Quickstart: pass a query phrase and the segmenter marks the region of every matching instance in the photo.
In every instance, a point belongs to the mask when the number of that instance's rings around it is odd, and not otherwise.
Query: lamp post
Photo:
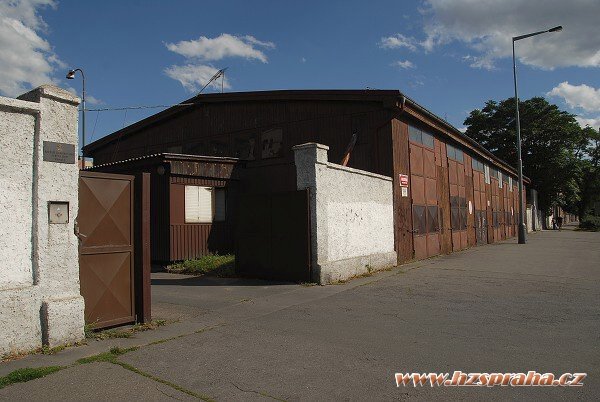
[[[71,80],[75,78],[75,74],[78,70],[81,74],[82,78],[82,143],[81,147],[82,161],[82,168],[85,168],[85,157],[83,149],[85,145],[86,141],[86,131],[85,118],[86,114],[85,99],[85,76],[83,70],[79,68],[73,69],[68,71],[66,78]]]
[[[520,130],[519,107],[519,101],[517,87],[516,60],[515,55],[515,41],[550,32],[557,32],[562,30],[562,26],[558,26],[553,28],[546,30],[518,36],[512,38],[513,73],[514,79],[515,103],[515,115],[517,138],[518,173],[519,220],[518,229],[518,244],[526,244],[526,231],[524,219],[523,181],[522,157],[521,152],[521,137]]]

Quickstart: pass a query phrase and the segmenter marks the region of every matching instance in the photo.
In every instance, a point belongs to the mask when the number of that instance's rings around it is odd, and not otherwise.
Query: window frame
[[[184,187],[184,224],[212,224],[214,221],[214,187],[210,186],[194,185],[189,185],[185,184]],[[199,216],[197,220],[188,220],[187,213],[188,206],[187,199],[187,194],[188,188],[197,188],[195,189],[203,188],[208,189],[211,193],[211,204],[210,217],[210,221],[202,221]]]
[[[409,141],[420,145],[426,148],[431,149],[435,149],[435,136],[432,132],[417,127],[411,124],[407,124],[408,128],[408,133]],[[424,137],[427,137],[427,143],[425,143]]]

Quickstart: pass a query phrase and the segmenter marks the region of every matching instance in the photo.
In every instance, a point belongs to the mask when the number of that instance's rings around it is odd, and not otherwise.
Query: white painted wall
[[[393,206],[393,193],[392,178],[342,166],[328,162],[327,153],[328,147],[320,144],[310,143],[294,147],[298,189],[310,189],[311,228],[313,280],[320,283],[330,283],[346,279],[366,272],[396,265],[396,253],[394,249]]]
[[[78,242],[73,229],[73,224],[78,211],[78,168],[76,163],[70,164],[43,161],[43,140],[72,144],[78,149],[77,118],[79,99],[56,86],[44,85],[15,99],[0,97],[0,147],[2,154],[0,160],[0,204],[0,256],[3,262],[0,266],[0,354],[14,353],[33,349],[46,343],[50,347],[83,339],[83,299],[80,294],[79,281]],[[49,224],[47,204],[51,201],[65,201],[69,203],[69,224]]]

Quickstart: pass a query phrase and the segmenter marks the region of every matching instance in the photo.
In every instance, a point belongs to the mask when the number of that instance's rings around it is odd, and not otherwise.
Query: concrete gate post
[[[80,294],[79,279],[78,240],[74,233],[74,224],[78,211],[78,166],[77,161],[78,139],[78,109],[79,99],[68,92],[52,85],[43,85],[15,99],[0,98],[0,134],[2,150],[9,157],[0,159],[0,170],[10,173],[0,179],[3,189],[15,189],[0,195],[1,204],[8,206],[0,215],[0,249],[4,264],[0,266],[0,353],[13,353],[37,348],[44,344],[51,347],[82,340],[84,336],[84,300]]]

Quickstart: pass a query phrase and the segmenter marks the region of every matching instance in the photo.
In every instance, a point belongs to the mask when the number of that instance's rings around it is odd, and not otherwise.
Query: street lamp
[[[83,149],[85,145],[86,139],[86,132],[85,117],[86,113],[85,100],[85,76],[83,70],[79,68],[73,69],[68,71],[66,78],[71,80],[75,78],[75,74],[78,70],[81,74],[82,78],[82,144],[81,148],[82,158],[82,168],[85,168],[85,157]]]
[[[515,114],[517,137],[518,174],[519,219],[518,232],[518,244],[526,244],[526,230],[524,220],[523,180],[521,148],[520,120],[519,117],[519,101],[517,87],[516,60],[515,57],[515,41],[550,32],[557,32],[562,30],[562,26],[556,26],[556,27],[546,30],[523,35],[517,36],[512,38],[513,73],[514,77],[515,103]]]

